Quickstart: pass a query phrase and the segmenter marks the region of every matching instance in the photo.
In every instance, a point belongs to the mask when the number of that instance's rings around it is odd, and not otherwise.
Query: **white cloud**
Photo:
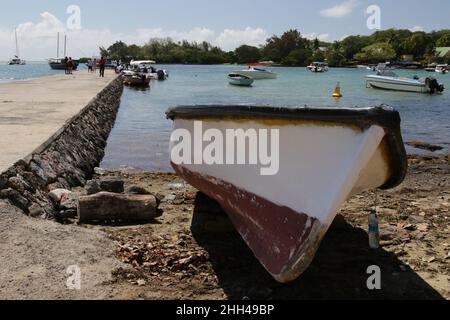
[[[159,28],[142,28],[129,33],[116,33],[107,28],[101,29],[91,29],[67,30],[65,23],[49,12],[41,13],[39,22],[27,22],[20,24],[17,28],[21,58],[29,60],[42,60],[56,56],[56,46],[57,32],[61,34],[60,56],[63,54],[63,35],[67,33],[68,41],[68,55],[76,57],[98,55],[99,46],[107,47],[116,41],[121,40],[129,44],[134,43],[142,45],[152,38],[165,38],[169,37],[176,41],[186,40],[199,42],[206,41],[219,46],[226,50],[232,50],[242,44],[257,45],[264,43],[268,37],[268,33],[264,29],[248,27],[242,30],[227,29],[219,33],[204,27],[197,27],[188,31],[166,30]],[[9,60],[15,52],[14,45],[14,29],[0,27],[0,60]]]
[[[416,25],[418,26],[415,26],[411,28],[410,27],[410,31],[415,32],[424,31],[424,28],[422,26]]]
[[[312,40],[318,39],[318,40],[326,42],[326,41],[330,41],[330,35],[327,33],[320,34],[312,33],[310,34],[306,34],[304,35],[307,39]]]
[[[269,37],[267,32],[261,28],[254,29],[250,27],[248,27],[243,30],[238,30],[226,29],[217,37],[213,43],[218,46],[226,50],[232,50],[239,46],[244,44],[256,46],[263,44]]]
[[[338,18],[344,17],[352,13],[355,7],[357,6],[358,2],[357,0],[348,0],[343,3],[334,6],[320,11],[320,14],[325,17]]]

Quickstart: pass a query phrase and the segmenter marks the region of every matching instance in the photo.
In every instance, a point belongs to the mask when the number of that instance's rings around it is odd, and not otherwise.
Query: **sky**
[[[304,36],[329,41],[339,40],[349,35],[360,34],[371,34],[374,30],[368,29],[367,20],[372,16],[365,11],[371,4],[380,8],[380,29],[397,28],[427,31],[450,28],[450,0],[444,0],[359,0],[261,0],[257,1],[245,0],[167,0],[163,1],[143,0],[70,0],[25,0],[3,2],[0,14],[0,60],[9,60],[15,54],[14,28],[18,28],[19,52],[22,59],[30,60],[42,60],[57,56],[57,32],[68,35],[68,54],[74,57],[98,55],[98,46],[108,46],[120,39],[129,44],[143,44],[151,38],[159,38],[170,37],[175,40],[208,41],[226,50],[232,50],[243,44],[259,45],[272,35],[280,35],[289,28],[298,29]],[[72,6],[79,8],[80,18],[73,15],[78,9],[66,11]]]

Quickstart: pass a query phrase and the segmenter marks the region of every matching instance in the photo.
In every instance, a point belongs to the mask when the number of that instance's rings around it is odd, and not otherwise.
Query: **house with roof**
[[[450,61],[450,47],[436,47],[435,51],[436,53],[436,57],[444,62],[446,62]]]

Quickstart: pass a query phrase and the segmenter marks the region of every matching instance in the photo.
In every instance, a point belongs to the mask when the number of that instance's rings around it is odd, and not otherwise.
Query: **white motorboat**
[[[10,65],[25,65],[26,63],[26,61],[19,58],[19,51],[17,35],[17,29],[15,29],[15,37],[16,53],[13,59],[12,59],[7,63]]]
[[[448,67],[448,65],[446,64],[439,64],[441,65],[437,65],[435,69],[435,72],[441,74],[447,74],[449,72]]]
[[[391,71],[378,72],[378,75],[368,75],[366,78],[366,87],[371,87],[371,88],[388,90],[399,91],[436,94],[442,93],[444,90],[444,86],[438,82],[435,78],[431,77],[418,78],[417,76],[413,78],[401,77]]]
[[[156,64],[156,62],[152,60],[133,60],[130,62],[130,66],[137,69],[141,72],[149,73],[148,74],[148,75],[151,79],[158,80],[166,80],[169,76],[169,74],[167,70],[158,70],[152,65]]]
[[[278,75],[274,72],[260,67],[253,66],[249,66],[248,69],[238,70],[233,72],[236,74],[242,75],[256,80],[269,79],[276,79]]]
[[[252,85],[254,83],[254,79],[253,79],[249,77],[238,74],[233,74],[233,73],[228,75],[229,82],[231,85],[240,86],[244,86],[248,87]]]
[[[309,66],[307,68],[308,70],[314,73],[323,73],[329,71],[328,64],[324,62],[314,62]]]
[[[293,109],[274,107],[234,106],[188,106],[171,109],[166,115],[174,121],[174,132],[171,138],[172,164],[177,173],[193,186],[218,202],[231,219],[235,227],[261,263],[274,278],[281,282],[289,282],[296,279],[307,269],[340,208],[347,199],[366,190],[394,188],[404,180],[407,169],[407,158],[401,134],[399,113],[389,107],[381,107],[365,109],[303,108]],[[270,152],[273,161],[266,157]]]

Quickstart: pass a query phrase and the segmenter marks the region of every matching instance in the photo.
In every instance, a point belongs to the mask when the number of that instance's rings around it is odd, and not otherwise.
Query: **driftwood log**
[[[101,192],[94,195],[80,197],[78,205],[78,216],[79,222],[106,220],[137,221],[144,221],[151,220],[161,215],[160,210],[158,210],[158,201],[153,195],[128,195],[105,192]]]

